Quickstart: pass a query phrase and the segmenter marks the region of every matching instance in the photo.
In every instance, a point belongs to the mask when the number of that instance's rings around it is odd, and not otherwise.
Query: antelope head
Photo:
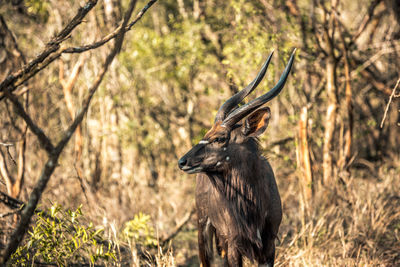
[[[252,140],[264,132],[267,127],[270,116],[270,109],[262,106],[279,94],[284,86],[291,69],[294,60],[295,50],[294,50],[285,69],[278,82],[271,90],[246,104],[239,107],[239,103],[256,88],[261,81],[265,74],[273,54],[273,52],[270,54],[257,76],[250,84],[227,100],[219,109],[215,118],[214,124],[210,130],[206,133],[202,140],[183,156],[178,162],[179,168],[188,173],[197,173],[201,172],[210,173],[217,173],[221,172],[229,166],[232,158],[234,158],[236,153],[246,153],[245,148],[240,145]],[[243,124],[238,123],[245,118],[246,118]]]

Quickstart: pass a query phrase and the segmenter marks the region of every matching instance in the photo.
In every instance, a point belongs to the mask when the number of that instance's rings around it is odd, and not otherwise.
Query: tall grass
[[[284,216],[280,233],[281,241],[277,250],[276,266],[400,266],[400,183],[399,170],[394,169],[387,171],[382,167],[378,172],[379,176],[364,178],[359,174],[355,174],[345,182],[339,182],[332,188],[319,188],[310,202],[306,211],[301,212],[302,200],[294,194],[283,194]],[[280,191],[295,190],[292,185]]]
[[[321,186],[314,188],[314,196],[309,202],[305,203],[300,194],[300,181],[296,174],[292,174],[286,177],[277,173],[278,181],[282,198],[284,214],[278,238],[275,266],[400,266],[400,184],[399,169],[381,167],[376,169],[375,173],[372,177],[370,172],[366,173],[355,170],[348,179],[339,179],[334,187],[328,188]],[[192,236],[191,240],[181,241],[185,233],[177,236],[175,242],[181,244],[174,249],[175,256],[188,247],[196,248],[196,236]],[[190,254],[192,259],[178,259],[173,263],[179,266],[198,266],[198,261],[193,262],[193,257],[198,253],[193,248]],[[170,256],[166,262],[157,261],[157,266],[172,266]],[[188,226],[188,231],[196,227],[194,219],[192,224]],[[256,264],[246,261],[244,266],[257,266]],[[222,261],[217,259],[215,267]]]

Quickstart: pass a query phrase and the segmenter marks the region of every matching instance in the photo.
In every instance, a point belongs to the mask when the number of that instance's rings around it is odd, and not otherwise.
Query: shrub
[[[134,216],[134,218],[126,223],[123,232],[124,236],[126,240],[132,242],[133,240],[136,244],[148,247],[153,247],[157,246],[157,240],[155,236],[154,229],[150,224],[150,216],[146,214],[140,212]]]
[[[76,264],[89,263],[90,265],[104,261],[116,261],[114,248],[110,242],[106,242],[102,235],[103,228],[95,228],[92,223],[84,224],[84,216],[80,206],[74,211],[70,210],[64,211],[60,205],[54,204],[47,210],[36,213],[35,223],[28,233],[28,238],[17,250],[13,255],[10,261],[10,266],[31,266],[36,263],[51,264],[56,264],[59,266],[66,266],[72,264]]]

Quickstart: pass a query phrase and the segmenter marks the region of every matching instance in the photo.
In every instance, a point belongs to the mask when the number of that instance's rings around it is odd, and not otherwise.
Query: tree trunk
[[[301,182],[303,189],[304,199],[307,200],[311,199],[312,193],[312,173],[310,157],[308,141],[307,134],[307,130],[308,112],[307,107],[303,107],[300,114],[299,127],[299,159],[301,171],[303,176]]]
[[[327,63],[326,68],[327,82],[326,86],[327,94],[327,100],[328,104],[326,113],[325,124],[324,140],[323,153],[323,181],[324,185],[328,185],[332,183],[333,169],[333,137],[336,126],[337,107],[338,105],[336,81],[336,63],[334,57],[330,56]]]

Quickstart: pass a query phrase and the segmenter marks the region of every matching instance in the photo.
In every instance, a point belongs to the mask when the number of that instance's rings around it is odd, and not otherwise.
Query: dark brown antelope
[[[271,53],[256,78],[245,88],[233,96],[222,105],[217,113],[214,124],[201,141],[182,157],[178,162],[180,169],[188,173],[198,173],[196,181],[196,201],[198,220],[198,240],[200,261],[203,267],[209,266],[213,257],[213,242],[214,236],[218,253],[224,260],[226,266],[242,266],[242,256],[248,257],[251,261],[256,260],[260,266],[274,266],[275,246],[274,242],[281,222],[282,214],[281,202],[273,171],[269,163],[261,154],[257,137],[264,132],[267,127],[270,116],[270,109],[262,106],[280,93],[285,84],[294,60],[294,51],[291,56],[289,62],[276,86],[265,94],[239,107],[238,104],[257,87],[265,74],[273,53]],[[243,123],[239,122],[244,119]]]

